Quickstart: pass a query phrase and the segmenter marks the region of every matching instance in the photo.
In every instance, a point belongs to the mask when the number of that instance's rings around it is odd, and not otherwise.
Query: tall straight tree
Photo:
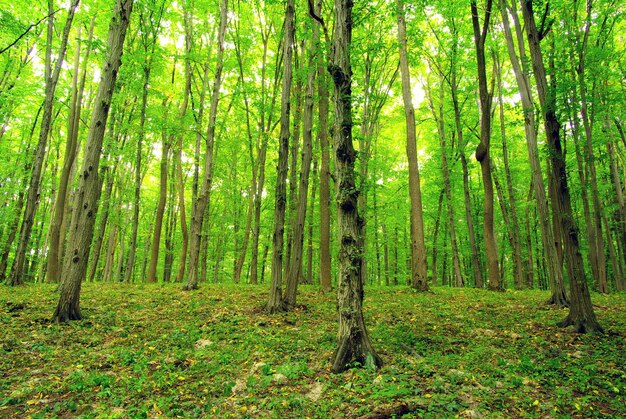
[[[143,145],[145,138],[146,115],[151,76],[155,52],[161,25],[161,21],[165,6],[165,0],[159,4],[149,3],[139,11],[139,25],[140,45],[143,54],[142,61],[142,86],[140,116],[140,120],[137,138],[137,145],[135,159],[135,177],[132,225],[130,246],[125,271],[124,282],[130,282],[134,275],[135,262],[139,221],[141,194]]]
[[[561,143],[560,135],[561,125],[557,117],[556,100],[556,92],[549,89],[540,41],[545,36],[544,27],[540,29],[536,26],[532,4],[532,0],[522,0],[522,9],[530,51],[532,66],[540,101],[549,151],[551,176],[558,189],[554,191],[552,206],[553,212],[560,214],[560,226],[563,233],[564,249],[567,272],[570,283],[570,296],[571,300],[569,314],[559,325],[563,327],[573,325],[578,332],[604,332],[596,318],[589,292],[579,245],[579,229],[574,219],[567,177],[564,152]]]
[[[330,151],[328,126],[329,104],[328,77],[324,68],[324,54],[318,54],[317,78],[318,82],[318,138],[320,145],[321,162],[320,171],[320,272],[320,284],[323,292],[328,292],[332,289],[331,272],[330,231]],[[316,14],[320,15],[322,8],[322,0],[318,0],[315,5]]]
[[[284,30],[284,41],[283,46],[284,50],[283,73],[281,100],[281,109],[279,147],[275,193],[274,226],[272,240],[272,258],[270,291],[268,301],[265,310],[270,313],[280,312],[286,309],[282,294],[284,238],[284,228],[287,196],[286,191],[286,184],[288,168],[288,158],[290,134],[289,130],[290,120],[291,88],[293,72],[292,66],[295,29],[295,0],[288,0],[285,11]]]
[[[302,269],[304,234],[309,184],[309,177],[312,158],[313,143],[312,139],[315,77],[316,69],[315,62],[318,51],[319,37],[314,35],[308,50],[308,69],[303,118],[303,143],[296,209],[296,213],[292,221],[292,248],[286,270],[286,287],[284,301],[288,307],[292,307],[296,304],[297,286],[302,277]]]
[[[156,270],[160,251],[160,241],[167,197],[168,169],[168,162],[171,146],[171,139],[165,127],[163,127],[162,138],[162,144],[159,183],[159,197],[156,212],[153,232],[149,266],[146,278],[146,282],[152,283],[157,282]],[[167,125],[168,119],[168,98],[163,100],[163,123]]]
[[[52,319],[55,323],[81,319],[80,302],[81,283],[85,279],[101,187],[98,171],[104,135],[112,98],[118,73],[121,63],[124,42],[131,15],[133,0],[117,0],[108,34],[108,45],[105,61],[101,71],[101,77],[90,124],[85,153],[75,194],[76,200],[71,222],[68,243],[68,261],[63,270],[63,280],[58,303]]]
[[[217,110],[219,102],[220,88],[222,81],[222,74],[223,70],[225,37],[228,18],[228,0],[222,0],[220,7],[220,19],[217,43],[218,50],[216,60],[216,67],[209,112],[209,120],[206,135],[206,145],[202,183],[197,200],[193,209],[190,232],[189,262],[187,278],[187,282],[182,289],[186,290],[198,289],[199,258],[203,223],[210,196],[212,183],[213,171],[213,156]]]
[[[490,290],[502,290],[503,286],[500,279],[498,256],[494,227],[494,194],[490,150],[491,124],[491,108],[493,93],[489,91],[486,72],[485,43],[489,27],[493,0],[487,0],[482,28],[479,21],[477,2],[473,0],[470,2],[478,69],[480,108],[480,141],[475,154],[481,168],[484,192],[483,223],[483,232],[487,259],[489,287]]]
[[[61,37],[61,42],[56,60],[53,69],[52,60],[52,43],[54,35],[54,6],[52,0],[48,0],[48,14],[49,14],[44,72],[45,82],[45,95],[42,119],[39,137],[32,165],[32,171],[26,201],[25,210],[20,230],[19,240],[8,280],[9,285],[17,285],[22,284],[24,280],[26,256],[37,209],[40,201],[40,194],[41,180],[48,139],[53,118],[54,97],[65,55],[70,31],[75,13],[80,0],[72,0]]]
[[[406,150],[409,166],[409,192],[411,203],[410,221],[411,231],[411,286],[420,291],[428,291],[426,252],[424,240],[424,227],[422,209],[422,201],[419,168],[417,159],[415,113],[412,101],[410,74],[407,52],[406,26],[403,0],[396,0],[398,29],[398,38],[400,46],[400,65],[402,81],[402,92],[404,104],[406,128],[407,134]]]

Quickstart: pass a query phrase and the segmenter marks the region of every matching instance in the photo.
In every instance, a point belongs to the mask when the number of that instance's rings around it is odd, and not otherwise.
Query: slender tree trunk
[[[183,288],[185,290],[190,290],[197,289],[200,245],[205,212],[209,202],[211,190],[213,171],[213,156],[216,120],[223,69],[225,36],[228,18],[228,0],[222,0],[220,8],[220,20],[217,45],[218,49],[217,62],[209,112],[209,121],[206,134],[206,147],[204,165],[204,170],[201,188],[193,210],[191,224],[191,237],[189,252],[189,263],[187,281]]]
[[[262,31],[263,51],[263,56],[261,70],[261,104],[259,126],[259,135],[257,153],[258,180],[254,194],[254,215],[252,231],[252,246],[250,266],[250,284],[257,284],[259,281],[258,275],[259,257],[259,244],[261,232],[261,208],[265,183],[265,167],[267,154],[268,140],[274,123],[273,118],[273,113],[278,94],[278,87],[281,73],[279,69],[283,54],[282,53],[276,54],[275,61],[275,69],[272,92],[269,98],[269,106],[266,100],[267,93],[266,82],[267,63],[269,32]],[[263,256],[263,268],[265,265],[265,256]]]
[[[292,247],[290,257],[288,261],[286,274],[286,287],[284,301],[288,308],[296,305],[297,286],[302,277],[302,265],[304,232],[306,217],[310,169],[312,160],[313,146],[312,138],[315,77],[315,64],[318,40],[314,38],[312,42],[313,45],[308,57],[308,71],[303,119],[303,144],[300,169],[297,204],[292,226]]]
[[[507,145],[507,138],[505,122],[502,75],[502,67],[498,58],[496,55],[496,60],[497,66],[495,70],[498,86],[498,95],[499,109],[500,125],[502,144],[503,160],[505,172],[508,200],[508,210],[511,223],[510,240],[513,253],[513,268],[515,289],[522,290],[525,286],[525,277],[524,266],[522,262],[521,235],[520,225],[517,211],[517,207],[510,167],[509,160],[509,153]]]
[[[40,199],[42,170],[52,121],[55,91],[57,86],[64,59],[72,23],[79,0],[72,0],[61,38],[61,43],[56,61],[52,69],[51,45],[54,32],[53,1],[48,0],[48,11],[50,16],[48,21],[47,42],[45,69],[45,95],[42,120],[38,141],[32,166],[32,172],[26,200],[25,210],[20,230],[19,239],[8,282],[9,285],[19,285],[23,283],[25,264],[31,233]]]
[[[376,283],[380,287],[382,279],[381,266],[380,243],[380,235],[379,231],[380,227],[379,220],[379,209],[377,199],[377,188],[375,184],[372,190],[373,204],[374,233],[374,246],[375,248],[377,280]]]
[[[79,81],[81,42],[77,42],[75,54],[75,61],[70,104],[70,112],[68,120],[68,133],[62,171],[60,176],[59,185],[48,235],[48,249],[47,272],[46,278],[48,282],[59,282],[59,272],[61,268],[61,258],[63,245],[62,230],[66,208],[66,199],[68,195],[68,186],[78,147],[78,139],[80,118],[82,106],[82,100],[86,78],[86,69],[91,49],[88,49],[83,61],[82,75]],[[88,38],[88,42],[92,41],[95,18],[92,20]],[[80,39],[81,31],[79,27],[77,38]]]
[[[305,279],[305,284],[313,284],[313,259],[314,247],[313,243],[314,227],[313,214],[314,216],[314,206],[316,202],[317,185],[318,161],[314,153],[313,158],[312,178],[313,184],[310,191],[311,195],[309,200],[308,217],[308,231],[307,254],[307,273]]]
[[[529,189],[525,212],[525,242],[527,250],[526,267],[526,286],[529,290],[534,288],[534,266],[533,261],[534,257],[533,252],[533,245],[531,233],[531,216],[530,218],[531,205],[530,203],[532,199],[534,190],[531,179],[531,184]]]
[[[335,22],[333,59],[328,68],[335,86],[335,127],[334,132],[336,164],[338,220],[340,243],[339,256],[338,305],[339,323],[337,347],[333,356],[332,372],[342,372],[356,362],[373,369],[382,365],[382,361],[374,350],[367,332],[362,312],[364,276],[362,270],[364,256],[360,238],[363,222],[358,213],[358,192],[355,180],[355,167],[356,153],[353,146],[352,135],[352,89],[350,51],[353,24],[352,15],[353,0],[335,0]]]
[[[297,214],[298,198],[299,194],[298,187],[298,156],[300,153],[300,142],[303,111],[302,109],[303,95],[302,93],[303,89],[301,77],[297,77],[293,95],[295,99],[295,109],[293,113],[293,133],[290,137],[290,144],[289,151],[290,157],[288,167],[288,191],[285,226],[286,232],[283,276],[286,276],[290,268],[291,253],[294,246],[294,234],[293,227]],[[294,44],[294,67],[298,73],[303,72],[303,65],[299,63],[298,48]]]
[[[441,167],[444,180],[444,189],[447,202],[448,226],[450,236],[453,265],[454,285],[460,287],[464,286],[464,282],[461,270],[459,253],[457,243],[455,222],[456,224],[456,217],[454,211],[454,205],[452,198],[450,175],[448,160],[448,147],[446,137],[443,104],[444,95],[443,84],[441,84],[440,91],[440,100],[437,108],[436,108],[429,88],[428,91],[430,106],[438,126],[438,130],[441,152]]]
[[[524,111],[524,127],[531,170],[531,182],[536,201],[544,257],[550,281],[551,296],[547,303],[562,307],[568,306],[569,301],[566,293],[561,261],[559,254],[560,243],[555,236],[559,234],[550,223],[550,215],[540,161],[535,123],[534,108],[530,81],[526,65],[522,66],[527,60],[522,30],[515,6],[515,2],[511,3],[510,13],[513,18],[519,54],[519,59],[515,51],[515,46],[507,12],[509,9],[505,0],[500,0],[501,13],[504,27],[508,53],[512,64],[521,98]],[[538,263],[543,258],[537,257]]]
[[[437,214],[434,230],[432,245],[432,264],[431,262],[432,270],[432,285],[437,286],[439,281],[438,276],[438,267],[437,263],[438,249],[437,241],[439,234],[440,228],[440,224],[444,194],[444,189],[442,189],[439,195],[438,201]],[[443,286],[443,279],[441,284]]]
[[[487,0],[484,21],[481,29],[480,25],[476,1],[471,0],[471,11],[474,33],[478,70],[480,106],[480,142],[476,150],[476,158],[481,168],[484,192],[483,219],[483,238],[485,245],[487,259],[489,287],[490,290],[501,291],[503,288],[500,279],[497,248],[494,227],[494,194],[492,176],[492,165],[490,152],[492,92],[488,89],[486,72],[485,45],[491,14],[492,0]]]
[[[152,241],[150,259],[148,271],[146,278],[146,282],[151,283],[157,282],[157,278],[156,273],[160,250],[160,246],[162,227],[167,197],[168,169],[168,157],[171,146],[168,133],[164,130],[162,133],[162,144],[160,168],[159,193],[159,199],[157,205]],[[167,123],[167,100],[163,100],[163,121]]]
[[[406,128],[407,132],[406,149],[409,167],[409,192],[411,203],[410,217],[411,235],[411,287],[420,291],[425,291],[429,289],[427,277],[426,249],[424,241],[424,227],[422,209],[422,201],[419,168],[417,156],[415,118],[415,113],[412,101],[410,74],[407,56],[406,26],[404,12],[404,0],[396,0],[398,28],[398,36],[400,47],[400,64],[402,80],[402,92],[404,104]]]
[[[383,261],[384,265],[385,283],[386,287],[390,285],[390,273],[389,250],[389,242],[386,225],[384,222],[381,226],[383,237]]]
[[[550,154],[552,177],[559,183],[553,208],[561,214],[562,231],[564,232],[564,244],[568,276],[570,283],[571,302],[569,314],[559,325],[563,327],[573,325],[578,333],[595,332],[602,333],[603,331],[595,316],[586,280],[578,239],[579,232],[578,227],[574,219],[567,179],[564,154],[561,146],[560,135],[560,124],[557,118],[555,93],[549,91],[540,42],[541,38],[535,23],[531,0],[522,0],[522,8],[531,55],[532,65],[543,114],[545,128]]]
[[[8,262],[13,243],[17,235],[18,231],[20,218],[24,205],[25,189],[28,184],[29,180],[27,175],[25,175],[19,185],[18,199],[15,205],[14,217],[8,229],[8,236],[6,239],[0,259],[0,282],[4,282],[7,268],[8,268]],[[28,142],[22,155],[26,156],[23,168],[24,173],[29,173],[32,162],[29,157],[30,153],[30,146],[39,117],[41,113],[42,107],[40,107],[36,115],[29,134]]]
[[[324,293],[332,290],[331,269],[330,236],[331,219],[330,212],[330,149],[328,130],[329,101],[328,80],[324,66],[324,58],[323,54],[319,54],[318,59],[318,110],[319,114],[318,119],[318,131],[317,135],[320,143],[321,153],[321,163],[319,180],[320,182],[320,279],[321,289]],[[316,10],[319,15],[322,9],[322,0],[317,0],[316,5]]]
[[[71,261],[65,271],[58,304],[52,319],[55,322],[65,322],[69,320],[80,320],[82,316],[80,310],[80,296],[81,284],[85,277],[89,255],[101,186],[98,174],[102,145],[110,106],[116,80],[121,62],[124,40],[129,23],[133,0],[117,0],[109,31],[107,55],[101,72],[102,76],[98,91],[88,135],[86,151],[80,174],[76,197],[76,206],[72,216],[68,241],[68,250]]]
[[[286,190],[286,184],[288,168],[288,159],[290,134],[289,130],[290,122],[291,89],[293,70],[292,63],[295,28],[295,0],[288,0],[285,11],[284,28],[284,57],[281,102],[280,134],[279,139],[279,151],[277,167],[277,176],[275,192],[274,223],[272,241],[272,248],[271,279],[269,297],[265,310],[269,313],[281,312],[286,310],[282,295],[284,238],[284,229],[287,197]]]

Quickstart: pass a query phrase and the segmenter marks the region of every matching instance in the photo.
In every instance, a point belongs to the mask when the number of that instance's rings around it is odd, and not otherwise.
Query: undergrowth
[[[367,288],[364,308],[370,336],[385,365],[376,371],[356,367],[343,374],[330,374],[330,361],[336,342],[335,294],[322,295],[316,288],[302,286],[296,310],[281,315],[267,315],[261,310],[267,296],[266,286],[203,285],[199,291],[183,292],[178,285],[89,284],[84,286],[81,302],[84,320],[60,326],[49,322],[57,299],[53,285],[30,285],[16,288],[0,287],[0,417],[246,417],[563,417],[626,416],[626,315],[626,295],[592,295],[605,335],[582,335],[554,326],[567,312],[542,305],[548,295],[539,291],[493,293],[485,290],[437,288],[432,293],[418,294],[407,288]]]

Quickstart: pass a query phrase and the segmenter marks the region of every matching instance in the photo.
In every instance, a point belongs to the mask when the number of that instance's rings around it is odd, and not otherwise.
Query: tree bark
[[[68,133],[64,157],[64,161],[60,177],[58,191],[48,234],[48,255],[46,277],[47,282],[57,283],[60,279],[59,274],[61,267],[61,260],[63,244],[62,229],[66,207],[69,181],[78,148],[78,136],[83,94],[86,80],[86,70],[91,50],[88,49],[84,58],[82,74],[79,81],[81,42],[77,42],[75,54],[75,61],[70,104],[70,111],[68,119]],[[95,18],[91,22],[88,38],[88,42],[92,41]],[[79,27],[77,38],[80,39],[81,31]]]
[[[476,150],[476,159],[480,164],[484,190],[483,223],[483,238],[486,250],[488,273],[488,289],[501,292],[503,289],[500,279],[497,247],[494,228],[494,196],[490,150],[492,93],[488,90],[486,71],[485,45],[491,14],[492,0],[487,0],[484,20],[482,28],[480,26],[476,0],[471,0],[471,9],[478,70],[479,93],[480,103],[480,142]]]
[[[353,23],[352,16],[353,0],[335,0],[335,22],[333,58],[328,68],[333,80],[335,88],[334,100],[335,104],[335,127],[334,131],[337,185],[338,222],[340,242],[339,256],[338,305],[339,323],[337,347],[333,356],[332,372],[342,372],[356,363],[374,369],[382,366],[382,361],[374,350],[367,332],[362,312],[363,294],[363,282],[362,264],[364,255],[361,247],[360,232],[363,223],[358,214],[358,192],[355,180],[355,167],[356,153],[353,146],[352,135],[352,72],[350,60],[350,49]]]
[[[192,290],[198,288],[198,276],[200,245],[205,212],[209,202],[211,190],[213,173],[213,156],[217,110],[219,102],[220,88],[222,81],[222,73],[223,69],[225,36],[226,32],[228,17],[228,0],[222,0],[220,7],[220,19],[217,44],[218,50],[216,59],[217,61],[213,86],[210,106],[208,127],[206,133],[206,147],[204,163],[204,171],[202,179],[202,185],[192,213],[190,233],[189,261],[187,281],[183,288],[185,290]]]
[[[535,195],[544,256],[550,281],[551,297],[546,303],[560,307],[567,307],[569,303],[565,288],[563,274],[557,247],[556,233],[550,223],[550,216],[540,160],[535,124],[534,107],[530,80],[528,75],[529,69],[523,64],[527,62],[522,30],[518,17],[514,1],[510,9],[510,13],[513,18],[519,52],[519,59],[516,52],[508,15],[509,8],[504,0],[500,0],[500,5],[509,56],[512,64],[521,98],[524,114],[524,127],[531,170],[532,187]]]
[[[75,208],[72,217],[68,241],[68,255],[71,259],[63,273],[64,279],[61,290],[58,304],[52,318],[53,322],[65,322],[69,320],[80,320],[82,317],[80,309],[80,297],[81,283],[85,278],[101,186],[98,174],[102,145],[115,84],[121,62],[124,40],[129,23],[133,0],[117,0],[109,30],[107,55],[101,72],[102,76],[99,86],[88,134],[86,150],[77,188]]]
[[[455,286],[461,287],[464,286],[464,282],[461,270],[459,253],[457,243],[455,222],[456,218],[454,211],[454,204],[452,200],[452,196],[450,176],[450,171],[448,161],[448,148],[446,136],[443,105],[444,93],[443,84],[440,85],[440,100],[436,109],[430,88],[428,88],[428,92],[431,110],[436,121],[441,151],[441,166],[444,183],[444,190],[447,202],[448,226],[450,236],[453,265],[453,271]]]
[[[330,236],[331,219],[330,214],[330,150],[328,125],[329,103],[328,80],[324,66],[324,54],[319,54],[317,71],[318,75],[318,131],[317,135],[320,143],[321,162],[319,179],[320,183],[320,273],[320,283],[322,292],[328,292],[332,290],[331,269]],[[322,7],[322,0],[316,1],[316,12],[320,15]]]
[[[308,69],[303,120],[303,144],[301,160],[296,211],[291,229],[292,233],[292,248],[286,271],[286,286],[284,302],[288,307],[294,307],[296,303],[297,287],[302,277],[303,242],[306,217],[309,183],[309,177],[313,150],[313,144],[312,140],[315,75],[316,70],[315,65],[316,56],[318,52],[317,45],[319,40],[313,38],[308,60]]]
[[[269,313],[281,312],[286,310],[282,293],[283,271],[284,237],[284,229],[287,197],[286,190],[286,184],[288,168],[290,129],[291,88],[293,72],[293,49],[295,29],[295,0],[288,0],[285,11],[284,28],[284,45],[283,78],[282,82],[279,150],[277,168],[277,177],[275,189],[274,223],[272,241],[271,279],[269,296],[265,310]]]
[[[525,287],[525,277],[524,266],[522,262],[521,232],[514,189],[509,162],[509,153],[507,143],[507,137],[505,121],[503,92],[502,73],[502,67],[498,56],[494,52],[494,56],[497,65],[495,70],[498,84],[498,97],[503,159],[508,198],[508,210],[511,223],[510,240],[513,253],[513,262],[514,284],[516,289],[520,290]]]
[[[540,45],[540,35],[535,23],[531,0],[522,0],[522,8],[531,55],[531,60],[544,120],[552,172],[552,176],[559,185],[555,195],[556,199],[553,203],[553,210],[561,213],[561,223],[564,239],[565,258],[570,285],[571,303],[568,316],[558,325],[564,327],[573,325],[577,332],[583,333],[588,332],[602,333],[603,331],[595,316],[587,284],[578,240],[579,232],[578,227],[574,219],[566,173],[565,160],[560,138],[560,125],[556,113],[556,101],[555,92],[549,91],[542,52]]]
[[[425,291],[429,289],[427,277],[426,249],[424,241],[424,228],[422,208],[422,201],[419,168],[417,156],[415,114],[412,99],[410,73],[407,54],[406,25],[405,21],[403,0],[396,0],[398,29],[398,38],[400,46],[400,65],[402,81],[402,93],[404,104],[405,118],[407,135],[406,142],[406,150],[409,167],[409,192],[411,203],[410,217],[411,253],[411,287],[420,291]]]
[[[161,160],[160,165],[159,192],[159,199],[157,204],[152,241],[150,259],[148,271],[146,278],[146,283],[153,283],[157,282],[157,278],[156,273],[160,250],[160,242],[164,215],[167,198],[168,168],[168,157],[171,146],[171,142],[168,133],[164,130],[162,134]],[[167,98],[163,102],[163,122],[167,123]]]
[[[52,120],[55,93],[64,59],[71,27],[76,10],[80,0],[72,0],[61,38],[61,43],[54,69],[52,68],[51,47],[54,32],[53,1],[48,0],[48,8],[50,16],[48,25],[45,70],[45,95],[42,119],[39,137],[32,166],[32,171],[25,206],[25,210],[20,230],[19,239],[8,281],[8,285],[19,285],[23,283],[26,258],[32,229],[35,217],[40,200],[40,194],[42,171]]]

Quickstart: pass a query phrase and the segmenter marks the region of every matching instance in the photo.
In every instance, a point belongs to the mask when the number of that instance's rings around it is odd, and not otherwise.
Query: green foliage
[[[366,314],[371,336],[386,365],[380,370],[354,368],[338,376],[329,372],[336,334],[334,299],[304,285],[301,296],[302,308],[290,313],[270,317],[258,309],[264,300],[265,287],[207,286],[192,294],[180,291],[178,286],[85,285],[82,307],[87,319],[62,326],[47,323],[55,297],[52,286],[30,286],[16,289],[0,288],[0,315],[7,319],[0,351],[0,368],[5,374],[0,383],[0,416],[48,417],[55,415],[90,417],[217,416],[255,417],[267,415],[325,417],[407,413],[419,417],[442,417],[500,412],[503,416],[617,416],[626,414],[621,398],[626,389],[624,348],[626,299],[622,296],[594,296],[601,319],[608,328],[606,337],[579,335],[553,326],[563,313],[541,305],[547,294],[536,291],[495,294],[480,290],[440,288],[425,296],[403,288],[367,288]]]

